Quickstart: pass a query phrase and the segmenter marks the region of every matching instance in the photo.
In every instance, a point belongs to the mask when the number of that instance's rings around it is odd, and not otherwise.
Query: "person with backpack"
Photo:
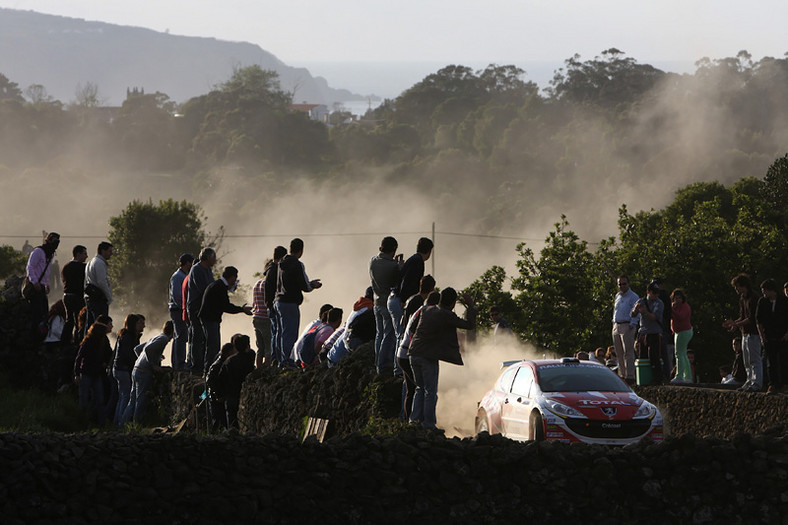
[[[32,330],[39,342],[46,336],[46,324],[49,307],[47,297],[50,290],[49,278],[51,270],[51,263],[60,242],[60,234],[51,231],[47,236],[43,244],[35,248],[30,254],[28,260],[24,285],[22,289],[22,295],[31,305],[33,316]]]

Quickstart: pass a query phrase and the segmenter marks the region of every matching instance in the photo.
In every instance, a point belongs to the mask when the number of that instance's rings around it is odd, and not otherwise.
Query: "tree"
[[[169,199],[158,203],[133,201],[117,216],[109,218],[110,230],[108,238],[116,249],[110,264],[110,278],[119,303],[133,311],[143,312],[152,305],[160,305],[168,287],[169,278],[177,266],[179,254],[188,252],[196,256],[201,248],[208,246],[216,248],[220,244],[223,231],[220,227],[218,235],[211,236],[204,229],[205,218],[200,206],[184,201],[179,202]]]
[[[636,101],[640,96],[653,87],[666,74],[653,66],[639,64],[631,57],[625,57],[623,52],[615,48],[610,48],[591,60],[582,62],[577,54],[565,61],[565,69],[559,69],[555,74],[549,90],[555,98],[580,103],[591,103],[606,107],[614,107],[621,103],[630,104]]]
[[[83,85],[82,83],[78,83],[75,89],[75,98],[72,104],[72,106],[83,109],[90,109],[102,106],[105,102],[107,100],[100,95],[98,85],[91,82],[87,82]]]
[[[19,102],[23,102],[24,98],[20,89],[19,88],[17,83],[11,81],[4,75],[0,72],[0,101],[11,100]]]
[[[24,255],[19,251],[9,245],[0,245],[0,278],[5,278],[14,275],[20,276],[24,275],[27,261]]]

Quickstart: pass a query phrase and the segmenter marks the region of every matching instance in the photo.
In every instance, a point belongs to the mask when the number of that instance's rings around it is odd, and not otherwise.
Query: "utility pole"
[[[434,279],[435,277],[435,249],[433,246],[432,257],[432,275]],[[435,223],[433,220],[432,225],[432,240],[434,244],[436,242],[435,235]]]

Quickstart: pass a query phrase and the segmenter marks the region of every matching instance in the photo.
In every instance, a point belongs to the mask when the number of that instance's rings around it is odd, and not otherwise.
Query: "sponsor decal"
[[[565,435],[561,432],[547,432],[547,437],[554,438],[559,438],[564,436]]]
[[[604,429],[620,429],[622,425],[621,423],[602,423],[601,426]]]
[[[618,405],[625,406],[628,404],[624,402],[616,400],[592,400],[584,399],[576,401],[580,405],[588,406],[609,405]]]

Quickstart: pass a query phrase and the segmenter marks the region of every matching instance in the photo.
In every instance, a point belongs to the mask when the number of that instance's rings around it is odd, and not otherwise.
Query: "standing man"
[[[179,259],[179,267],[172,275],[169,282],[169,299],[168,303],[170,318],[173,323],[174,331],[173,342],[171,352],[171,362],[173,370],[181,370],[185,368],[186,362],[186,351],[188,339],[188,326],[183,318],[183,285],[184,281],[188,276],[194,261],[194,256],[188,253],[183,253]]]
[[[756,316],[758,328],[762,343],[765,349],[768,368],[768,376],[769,386],[766,393],[773,394],[783,392],[788,378],[788,298],[779,292],[777,282],[773,279],[766,279],[761,284],[761,290],[764,296],[758,300]]]
[[[214,280],[212,268],[215,264],[217,259],[215,250],[211,248],[204,248],[199,255],[199,263],[192,266],[188,275],[187,295],[188,299],[187,310],[190,324],[189,343],[189,355],[188,360],[192,365],[192,371],[198,375],[202,375],[205,368],[211,365],[213,361],[205,361],[206,351],[206,332],[199,315],[203,300],[204,293],[207,288]]]
[[[71,329],[72,341],[77,342],[76,334],[76,330],[79,312],[85,306],[84,293],[84,284],[86,273],[86,262],[88,255],[86,246],[76,245],[72,250],[73,259],[62,268],[61,275],[64,288],[64,293],[63,300],[66,311],[66,326],[64,330]]]
[[[631,314],[639,298],[635,292],[630,289],[629,278],[625,275],[620,275],[617,280],[618,291],[614,301],[612,336],[615,349],[619,364],[619,375],[630,385],[635,383],[635,358],[634,341],[639,318]]]
[[[397,305],[400,312],[402,312],[402,307],[411,297],[420,293],[420,284],[425,272],[425,262],[430,259],[434,244],[432,240],[423,236],[417,243],[416,253],[407,260],[402,267],[400,273],[400,279],[398,284],[388,303],[389,310],[393,312],[397,310]],[[398,343],[401,339],[402,331],[407,321],[407,316],[401,316],[398,333]]]
[[[323,286],[319,279],[309,280],[303,263],[299,259],[303,256],[304,244],[300,238],[294,238],[290,244],[290,253],[279,262],[277,289],[274,306],[281,328],[281,348],[282,356],[286,359],[291,353],[298,336],[298,331],[300,323],[300,311],[299,307],[303,301],[303,292],[310,292]],[[284,363],[280,360],[280,366]]]
[[[274,306],[278,285],[279,262],[287,255],[287,249],[282,246],[277,246],[274,250],[272,260],[265,270],[265,286],[264,290],[265,304],[270,318],[271,334],[271,353],[272,361],[281,365],[287,362],[282,351],[281,332],[281,322]]]
[[[399,326],[402,315],[401,302],[396,310],[397,302],[392,303],[394,311],[389,309],[389,297],[400,282],[400,270],[403,265],[401,254],[395,259],[398,242],[394,237],[388,236],[382,240],[378,255],[371,258],[369,268],[371,283],[375,296],[374,308],[376,323],[375,354],[375,363],[378,374],[392,373],[395,366],[394,356],[399,332]]]
[[[26,278],[32,286],[32,291],[25,296],[31,305],[34,319],[32,328],[35,334],[40,335],[38,330],[40,323],[46,322],[48,311],[48,303],[47,296],[50,290],[49,276],[51,271],[51,265],[55,252],[59,245],[60,237],[59,233],[51,232],[46,237],[43,244],[33,249],[30,253],[26,269]],[[45,330],[43,335],[47,335]],[[43,339],[42,335],[39,339]]]
[[[663,330],[662,323],[664,311],[664,305],[659,296],[659,285],[653,282],[648,284],[646,298],[638,301],[630,314],[634,316],[640,315],[639,343],[641,352],[639,356],[642,360],[648,357],[652,371],[653,383],[658,385],[662,383],[663,376],[661,359],[662,349],[662,336]]]
[[[88,262],[86,266],[84,296],[87,309],[87,316],[85,326],[85,332],[100,315],[108,316],[109,306],[113,299],[111,288],[108,276],[108,260],[113,256],[113,245],[106,241],[101,241],[97,248],[97,255]]]
[[[266,305],[266,280],[265,275],[269,270],[273,261],[269,258],[265,263],[264,276],[255,283],[253,290],[252,320],[255,333],[257,349],[255,367],[260,368],[265,363],[270,365],[272,361],[272,340],[271,317],[268,309]]]
[[[738,390],[750,392],[761,391],[763,384],[763,374],[761,354],[761,342],[759,337],[756,318],[758,298],[753,291],[750,279],[747,274],[742,273],[731,279],[731,284],[739,295],[739,317],[735,320],[726,319],[722,326],[732,332],[738,327],[742,336],[742,356],[747,375],[747,380]]]
[[[239,306],[230,303],[229,293],[236,290],[238,282],[238,271],[234,266],[229,266],[224,269],[221,278],[209,284],[203,295],[202,303],[199,313],[199,319],[205,331],[206,339],[206,351],[203,362],[206,374],[218,355],[221,348],[220,326],[224,312],[234,314],[243,312],[247,315],[252,315],[252,307],[247,305]]]

